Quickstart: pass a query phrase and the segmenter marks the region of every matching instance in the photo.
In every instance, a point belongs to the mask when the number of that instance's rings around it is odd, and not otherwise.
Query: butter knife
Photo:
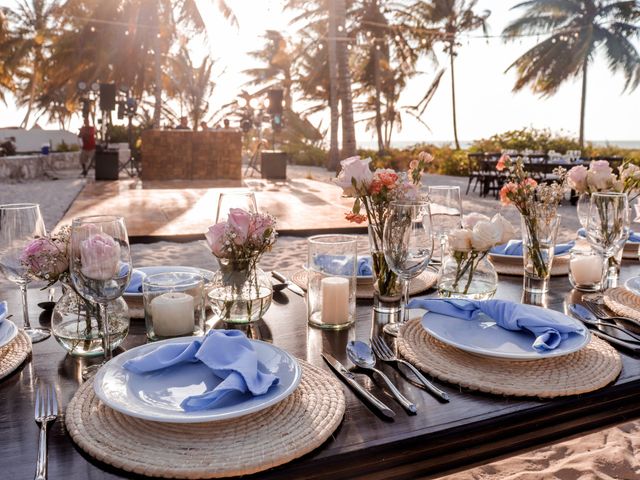
[[[338,376],[342,378],[362,399],[367,401],[372,406],[378,410],[381,414],[388,418],[395,418],[395,412],[388,407],[381,401],[359,384],[354,378],[353,374],[346,369],[343,365],[330,355],[326,353],[322,353],[322,356]]]
[[[631,351],[637,354],[640,353],[640,346],[619,339],[611,336],[598,330],[591,330],[591,333],[613,345],[621,347]]]
[[[289,280],[282,274],[276,271],[272,271],[272,276],[279,281],[287,284],[287,288],[294,293],[303,297],[306,295],[303,289]]]

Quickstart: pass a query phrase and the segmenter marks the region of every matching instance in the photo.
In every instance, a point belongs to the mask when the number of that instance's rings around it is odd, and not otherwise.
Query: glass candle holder
[[[341,329],[354,324],[355,314],[356,284],[357,270],[357,238],[349,235],[319,235],[308,238],[308,275],[307,296],[308,320],[311,325],[322,328],[333,329]]]
[[[202,276],[193,273],[181,272],[168,272],[147,276],[143,281],[143,295],[147,338],[152,341],[185,336],[200,335],[204,333],[205,310],[204,283]]]
[[[592,292],[601,290],[603,279],[605,275],[604,260],[600,254],[592,250],[573,249],[570,255],[569,274],[569,279],[572,287],[578,290]]]

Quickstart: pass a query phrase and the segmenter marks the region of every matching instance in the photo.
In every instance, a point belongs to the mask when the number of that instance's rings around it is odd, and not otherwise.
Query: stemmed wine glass
[[[70,267],[71,279],[76,290],[83,298],[99,305],[99,316],[104,354],[104,360],[101,364],[87,367],[83,372],[84,379],[112,358],[110,333],[107,309],[108,303],[122,296],[130,278],[132,267],[129,242],[126,227],[122,217],[112,216],[89,216],[74,219],[71,226]]]
[[[395,201],[390,204],[387,214],[383,235],[383,251],[389,268],[402,280],[403,293],[402,300],[402,314],[399,322],[386,324],[383,330],[390,335],[397,336],[400,325],[408,321],[408,302],[410,281],[425,270],[433,254],[433,239],[431,223],[431,217],[429,213],[429,203],[425,200],[413,200],[409,201]]]
[[[0,269],[6,278],[20,287],[22,302],[24,331],[34,343],[42,341],[50,336],[50,330],[45,328],[35,328],[30,326],[27,298],[27,285],[30,280],[26,267],[20,258],[27,244],[32,240],[46,235],[46,229],[40,212],[39,204],[9,204],[0,206]]]
[[[257,213],[257,208],[256,199],[253,192],[225,192],[219,194],[215,223],[227,220],[230,208],[240,208],[251,213]]]
[[[433,230],[433,234],[439,247],[440,259],[440,263],[442,263],[446,249],[447,235],[453,231],[462,227],[462,206],[460,194],[460,187],[456,186],[428,186],[428,195],[430,203],[431,219],[431,223]]]

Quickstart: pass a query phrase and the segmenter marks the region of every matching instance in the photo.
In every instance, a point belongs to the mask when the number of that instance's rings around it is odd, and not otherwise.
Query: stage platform
[[[72,204],[58,226],[70,224],[72,219],[79,216],[108,214],[124,216],[132,243],[150,242],[162,240],[187,241],[203,238],[203,234],[215,219],[218,197],[221,192],[248,189],[255,193],[258,209],[274,215],[278,221],[277,229],[280,235],[306,235],[337,232],[346,233],[366,233],[366,227],[355,225],[346,221],[343,215],[350,210],[353,200],[341,197],[342,191],[339,187],[323,182],[301,178],[278,181],[249,178],[241,181],[224,180],[214,181],[145,181],[128,179],[106,182],[96,182],[87,184]]]

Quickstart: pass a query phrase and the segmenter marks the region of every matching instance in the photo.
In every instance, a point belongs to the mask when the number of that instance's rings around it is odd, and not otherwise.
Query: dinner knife
[[[289,280],[282,274],[276,271],[272,271],[272,276],[281,282],[286,283],[288,289],[294,293],[303,297],[306,295],[303,289]]]
[[[599,330],[591,329],[591,333],[613,345],[621,347],[631,351],[635,353],[640,353],[640,346],[619,339],[611,336],[604,333]]]
[[[364,400],[365,400],[387,418],[395,418],[395,412],[363,387],[356,381],[352,373],[347,370],[344,366],[333,357],[326,353],[322,353],[321,355],[334,371],[338,375]]]

